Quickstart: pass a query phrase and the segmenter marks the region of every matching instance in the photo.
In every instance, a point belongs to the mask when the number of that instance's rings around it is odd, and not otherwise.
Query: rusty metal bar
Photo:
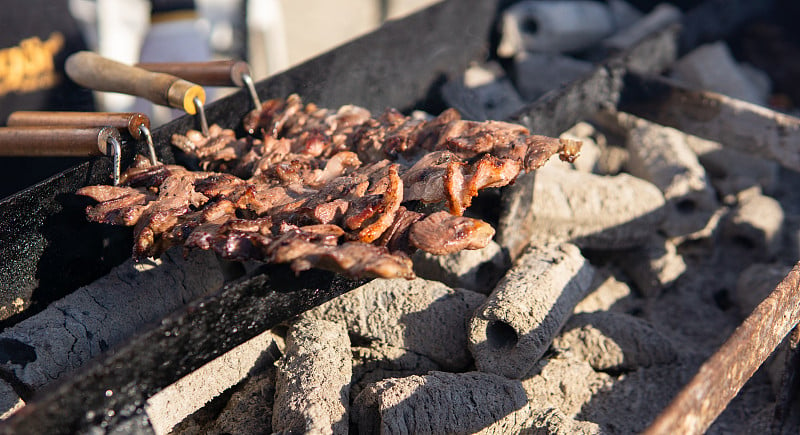
[[[800,261],[764,301],[757,306],[714,355],[703,364],[696,375],[680,392],[644,433],[648,435],[667,434],[700,434],[706,431],[746,382],[800,320]]]
[[[624,86],[618,106],[619,110],[631,113],[654,122],[681,130],[687,133],[723,143],[727,147],[774,160],[789,169],[800,170],[800,118],[777,112],[765,107],[743,101],[713,92],[694,90],[666,78],[628,73],[625,77]]]

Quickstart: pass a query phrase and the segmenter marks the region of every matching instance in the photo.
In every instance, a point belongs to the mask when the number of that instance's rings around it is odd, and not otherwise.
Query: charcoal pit
[[[776,66],[751,53],[765,25],[779,29],[788,2],[706,1],[696,5],[611,1],[593,4],[594,14],[613,14],[628,27],[610,33],[600,21],[590,44],[584,31],[565,52],[533,53],[531,33],[568,31],[567,21],[533,25],[535,9],[517,6],[509,19],[508,1],[446,0],[255,85],[262,98],[298,94],[324,108],[356,103],[376,114],[391,106],[423,117],[453,107],[476,121],[499,115],[535,133],[584,141],[584,151],[575,163],[551,162],[507,187],[481,193],[466,214],[492,222],[498,236],[485,250],[443,257],[414,256],[417,280],[355,280],[314,269],[297,275],[285,266],[230,262],[168,250],[163,259],[130,265],[130,233],[85,222],[83,201],[73,194],[81,186],[103,183],[111,168],[105,159],[88,162],[0,202],[0,316],[0,399],[3,433],[116,432],[155,433],[249,433],[278,431],[519,433],[684,433],[797,432],[798,301],[800,215],[797,107],[785,104],[792,91],[779,79],[774,90],[759,92],[757,74],[736,62],[749,61],[767,71]],[[713,73],[703,56],[731,56],[730,68],[754,86],[748,102],[714,92],[700,75]],[[243,135],[240,124],[249,107],[245,91],[208,105],[208,118]],[[170,136],[195,126],[186,116],[152,132],[163,162],[193,164],[168,146]],[[176,280],[167,290],[154,284],[151,299],[125,304],[101,289],[109,278],[123,282],[123,293],[135,293],[141,282]],[[517,26],[519,44],[502,43],[501,24]],[[149,319],[144,305],[159,303],[161,291],[173,298]],[[208,287],[169,291],[199,276]],[[48,360],[47,346],[62,350],[63,360]],[[61,330],[59,343],[47,341],[49,327]],[[546,71],[535,84],[537,64],[564,70]],[[144,150],[144,144],[132,143],[125,160]],[[709,42],[733,47],[699,50]]]

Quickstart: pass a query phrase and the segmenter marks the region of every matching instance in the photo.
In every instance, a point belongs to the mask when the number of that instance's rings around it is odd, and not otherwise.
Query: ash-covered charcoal
[[[90,221],[134,226],[134,257],[158,256],[171,246],[212,250],[229,260],[256,260],[289,264],[296,272],[316,267],[356,276],[414,278],[409,254],[418,249],[438,255],[485,247],[495,234],[492,226],[480,220],[461,216],[481,189],[509,185],[522,172],[536,169],[555,153],[571,161],[579,152],[580,142],[532,135],[523,126],[495,121],[479,122],[462,120],[453,108],[429,120],[409,117],[390,109],[374,119],[366,109],[349,105],[334,111],[303,103],[296,94],[284,100],[269,100],[246,117],[244,128],[253,135],[238,139],[232,130],[211,125],[208,137],[194,131],[172,137],[174,145],[198,159],[203,172],[193,172],[179,166],[152,165],[140,158],[122,176],[121,187],[89,186],[77,192],[100,202],[86,210]],[[447,212],[431,206],[425,214],[413,210],[418,203],[441,203]]]

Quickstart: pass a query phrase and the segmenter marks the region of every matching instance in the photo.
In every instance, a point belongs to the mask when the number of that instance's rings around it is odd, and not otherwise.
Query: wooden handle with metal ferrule
[[[107,154],[107,140],[112,137],[118,141],[120,140],[120,134],[116,128],[108,127],[80,128],[54,127],[29,127],[0,127],[0,156],[31,157],[72,156],[94,156]]]
[[[82,86],[99,91],[116,92],[137,96],[145,98],[156,104],[168,106],[181,109],[190,114],[196,114],[194,99],[198,98],[201,103],[205,103],[205,91],[198,85],[168,74],[152,72],[105,58],[95,53],[86,51],[80,51],[69,56],[66,61],[65,68],[67,75],[76,83]]]
[[[249,67],[247,63],[243,61],[229,60],[221,60],[219,61],[196,62],[154,63],[139,63],[136,66],[149,71],[170,74],[200,85],[209,86],[233,86],[240,87],[245,86],[241,76],[244,74],[250,75]]]
[[[18,111],[12,113],[7,120],[8,127],[27,126],[58,127],[71,127],[80,128],[108,126],[127,131],[136,140],[142,139],[142,133],[140,126],[144,125],[148,130],[150,126],[150,121],[146,114],[135,112],[60,112],[38,111]]]

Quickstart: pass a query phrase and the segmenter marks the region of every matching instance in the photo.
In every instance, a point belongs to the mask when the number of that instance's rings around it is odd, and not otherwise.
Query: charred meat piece
[[[351,206],[348,210],[348,215],[345,220],[345,225],[352,230],[358,230],[358,239],[366,243],[370,243],[378,239],[394,220],[394,216],[400,206],[403,196],[403,184],[398,172],[398,165],[392,165],[387,168],[385,178],[379,178],[380,182],[386,181],[386,183],[374,183],[375,191],[382,190],[381,194],[372,194],[359,198],[355,207]]]
[[[155,195],[145,189],[120,186],[95,185],[78,189],[77,194],[87,196],[99,202],[99,206],[89,206],[86,211],[88,217],[91,221],[117,225],[132,226],[139,220],[147,203],[155,199]]]
[[[392,252],[406,252],[411,253],[416,249],[411,246],[409,239],[409,231],[411,226],[425,216],[421,213],[410,211],[401,205],[394,216],[394,220],[389,227],[385,230],[381,236],[376,242],[380,246],[384,246]]]
[[[488,223],[475,219],[451,215],[446,212],[441,211],[432,214],[410,226],[409,238],[410,243],[421,250],[438,255],[445,255],[467,249],[479,249],[485,247],[494,235],[494,230]]]
[[[194,183],[199,179],[207,177],[207,173],[194,173],[187,171],[177,171],[167,177],[160,185],[157,199],[149,202],[135,226],[134,256],[138,258],[150,256],[157,257],[173,244],[173,240],[161,236],[170,231],[180,223],[180,218],[191,210],[203,206],[210,198],[195,190]]]

